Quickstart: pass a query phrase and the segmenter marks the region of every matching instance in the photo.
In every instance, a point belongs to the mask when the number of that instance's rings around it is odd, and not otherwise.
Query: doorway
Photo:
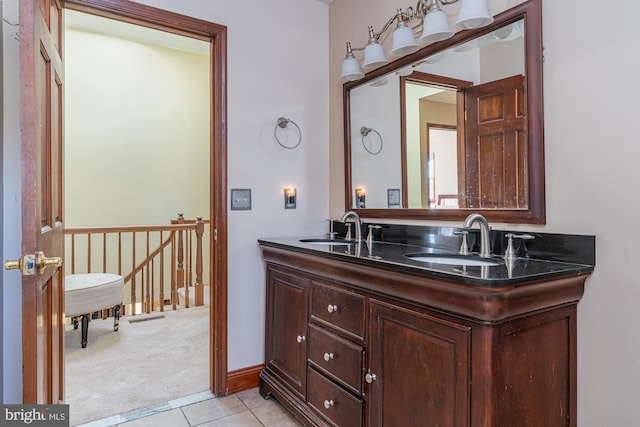
[[[209,234],[212,238],[208,240],[209,252],[210,277],[208,281],[211,287],[209,304],[211,308],[209,319],[209,384],[212,393],[217,396],[226,394],[227,384],[227,282],[227,261],[226,234],[227,229],[226,206],[226,130],[224,124],[226,120],[226,27],[189,17],[122,0],[69,0],[64,3],[65,8],[126,22],[204,41],[209,43],[210,69],[210,132],[209,139],[210,197],[208,213],[210,219]]]

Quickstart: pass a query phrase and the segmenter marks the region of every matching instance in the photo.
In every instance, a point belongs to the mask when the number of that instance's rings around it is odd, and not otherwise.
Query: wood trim
[[[230,394],[258,387],[260,374],[266,365],[261,364],[227,372],[227,387],[228,394]]]
[[[160,30],[210,42],[211,47],[210,54],[211,83],[210,92],[211,112],[210,155],[210,175],[212,196],[210,203],[210,230],[212,238],[210,242],[210,282],[214,288],[211,293],[210,336],[210,385],[212,393],[217,396],[225,395],[227,391],[227,212],[226,204],[227,176],[227,77],[227,27],[218,24],[125,0],[67,0],[63,3],[66,8]]]

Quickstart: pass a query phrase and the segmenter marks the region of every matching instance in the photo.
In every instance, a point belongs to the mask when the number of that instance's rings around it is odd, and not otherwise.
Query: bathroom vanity
[[[293,239],[263,239],[259,242],[266,265],[266,311],[265,368],[261,374],[260,393],[274,396],[305,425],[370,426],[576,426],[576,307],[583,294],[585,280],[593,270],[592,260],[582,263],[533,258],[530,251],[507,263],[500,256],[491,257],[492,265],[469,265],[450,263],[417,261],[405,255],[420,254],[427,256],[456,254],[455,250],[408,240],[363,242],[308,242]],[[459,237],[443,227],[439,233],[457,244]],[[572,251],[561,245],[560,258]],[[539,249],[544,238],[535,236]]]

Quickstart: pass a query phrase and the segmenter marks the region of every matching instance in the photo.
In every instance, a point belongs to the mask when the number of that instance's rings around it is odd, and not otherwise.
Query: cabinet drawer
[[[340,288],[312,281],[312,302],[311,315],[315,320],[319,320],[344,331],[362,340],[364,335],[365,297]]]
[[[324,330],[314,325],[309,325],[308,356],[310,361],[333,376],[356,393],[360,393],[361,389],[362,367],[362,355],[363,351],[362,347],[354,344],[346,340]]]
[[[361,426],[363,418],[363,401],[355,397],[335,383],[313,369],[314,368],[308,368],[308,402],[311,407],[324,416],[333,424],[337,426]]]

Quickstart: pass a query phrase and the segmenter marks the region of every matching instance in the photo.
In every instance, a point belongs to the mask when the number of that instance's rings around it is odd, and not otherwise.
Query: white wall
[[[19,47],[16,35],[18,28],[2,21],[2,78],[3,111],[2,158],[3,211],[2,218],[2,252],[5,259],[18,259],[21,255],[21,200],[20,177],[20,149],[19,98]],[[18,272],[2,270],[2,345],[2,403],[22,403],[22,337],[21,320],[22,316],[21,303],[21,276]],[[12,23],[18,23],[18,0],[0,2],[3,18]]]
[[[190,220],[198,216],[209,217],[209,56],[71,29],[66,29],[65,36],[65,227],[167,224],[181,212]]]
[[[640,4],[627,2],[624,6],[610,5],[604,8],[595,0],[543,1],[545,149],[547,220],[546,226],[494,224],[496,228],[505,228],[546,232],[596,235],[597,256],[595,272],[587,281],[585,294],[578,307],[578,423],[580,427],[627,426],[638,425],[640,386],[640,317],[636,314],[640,293],[637,276],[638,236],[635,225],[640,211],[638,162],[640,151],[636,127],[640,89],[635,82],[640,74],[640,58],[637,47],[640,30],[634,19],[640,12]],[[335,215],[343,210],[342,145],[340,134],[342,123],[341,85],[337,78],[346,40],[351,40],[354,45],[366,42],[366,26],[371,23],[383,22],[399,7],[406,7],[406,2],[394,0],[352,0],[333,2],[330,7],[331,151],[331,212]],[[492,7],[501,2],[489,2]]]
[[[253,192],[253,211],[229,211],[229,354],[229,369],[233,370],[264,363],[264,308],[265,302],[264,269],[257,242],[258,237],[307,235],[316,236],[325,231],[325,220],[328,216],[328,45],[328,5],[313,1],[285,0],[236,2],[201,0],[178,2],[171,0],[146,0],[142,3],[228,26],[228,87],[228,188],[251,188]],[[3,222],[5,256],[19,256],[19,196],[6,190],[18,188],[19,141],[16,126],[10,142],[5,134],[3,142],[4,206]],[[3,296],[3,316],[12,318],[11,327],[4,323],[4,353],[3,380],[5,401],[21,401],[20,332],[13,319],[20,318],[19,279],[9,281],[5,275],[3,284],[16,283],[17,294],[8,299],[6,292]],[[291,118],[301,127],[303,138],[300,148],[285,151],[272,140],[274,127],[279,116]],[[5,107],[5,127],[8,111],[17,114],[19,78],[5,69]],[[283,188],[290,185],[298,189],[297,210],[284,210]],[[17,9],[17,0],[7,0],[2,4]],[[12,71],[17,71],[17,42],[14,56]],[[15,97],[7,97],[7,84],[15,93]],[[3,25],[6,42],[13,43],[6,36],[8,28]],[[7,232],[7,227],[12,227],[13,233]]]
[[[295,0],[252,0],[239,2],[200,0],[179,3],[174,0],[143,0],[142,3],[228,26],[228,188],[252,188],[252,211],[229,211],[228,249],[229,335],[229,371],[264,363],[264,306],[265,302],[264,269],[256,241],[260,237],[307,235],[316,236],[325,231],[325,220],[328,216],[328,56],[328,5],[319,2]],[[279,116],[291,118],[301,127],[303,138],[301,145],[295,150],[284,150],[273,141],[273,130]],[[297,210],[284,210],[283,188],[288,185],[296,187],[298,196]]]

